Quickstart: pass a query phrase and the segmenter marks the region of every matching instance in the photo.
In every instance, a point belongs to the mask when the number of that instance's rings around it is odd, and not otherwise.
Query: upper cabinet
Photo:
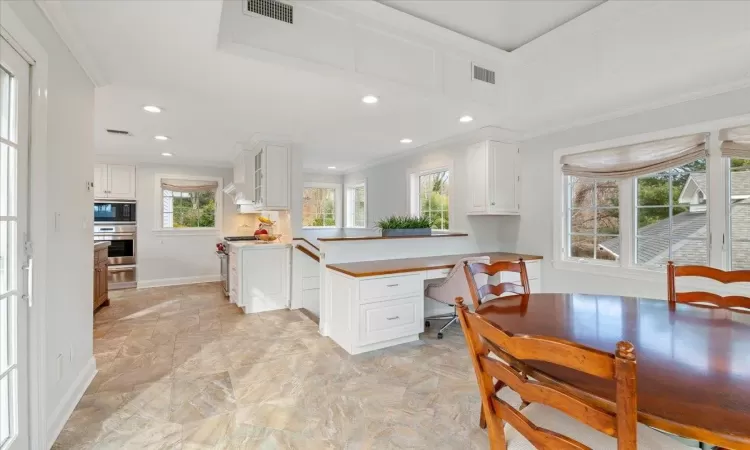
[[[235,160],[234,169],[234,183],[241,192],[235,194],[235,202],[240,203],[251,203],[257,210],[286,210],[290,208],[290,150],[288,146],[268,143],[260,143],[251,150],[243,150]]]
[[[467,153],[467,159],[469,187],[469,204],[468,215],[520,215],[520,155],[518,145],[495,141],[483,141],[469,147]]]
[[[135,200],[136,196],[136,170],[135,166],[125,165],[103,164],[95,164],[94,171],[94,192],[95,198],[105,198],[131,200]]]

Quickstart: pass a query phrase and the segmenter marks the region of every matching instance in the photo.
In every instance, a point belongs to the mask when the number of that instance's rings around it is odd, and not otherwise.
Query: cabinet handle
[[[387,285],[386,287],[396,287],[400,284],[389,284],[391,285]]]
[[[390,320],[394,320],[399,319],[399,316],[396,316],[392,317],[387,317],[386,319],[390,321]]]
[[[494,206],[495,204],[495,202],[491,202],[491,205]]]

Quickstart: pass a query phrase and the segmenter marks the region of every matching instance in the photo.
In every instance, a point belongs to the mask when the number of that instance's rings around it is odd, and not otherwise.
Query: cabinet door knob
[[[495,204],[495,202],[491,202],[491,205],[494,206]]]

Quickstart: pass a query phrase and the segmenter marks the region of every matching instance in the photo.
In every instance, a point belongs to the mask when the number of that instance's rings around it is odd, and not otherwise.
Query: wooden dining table
[[[522,334],[561,338],[612,353],[618,341],[629,341],[635,346],[637,366],[637,400],[639,422],[678,435],[730,449],[750,449],[750,313],[680,304],[670,304],[664,300],[616,296],[548,293],[523,295],[517,298],[500,298],[483,303],[476,311],[493,324],[512,334]],[[589,376],[573,370],[546,363],[526,361],[538,374],[575,391],[597,399],[608,408],[614,400],[614,383]]]

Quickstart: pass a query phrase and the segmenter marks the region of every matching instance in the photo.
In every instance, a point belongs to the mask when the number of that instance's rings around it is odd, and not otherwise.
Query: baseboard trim
[[[210,275],[206,276],[186,277],[149,280],[139,280],[137,284],[137,288],[145,288],[169,286],[185,285],[201,283],[216,282],[220,281],[221,279],[220,275]]]
[[[93,355],[90,360],[79,374],[74,383],[63,397],[60,403],[47,421],[49,425],[47,429],[47,444],[46,448],[51,448],[80,400],[96,375],[97,372],[95,359]]]

